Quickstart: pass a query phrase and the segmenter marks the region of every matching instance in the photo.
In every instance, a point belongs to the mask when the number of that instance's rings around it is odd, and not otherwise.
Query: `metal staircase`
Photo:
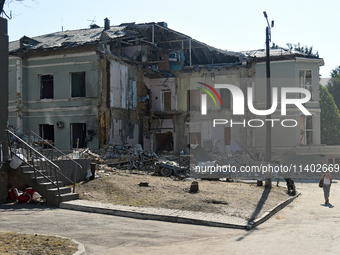
[[[46,205],[57,206],[62,202],[77,199],[79,198],[79,194],[75,193],[75,187],[77,171],[71,172],[69,176],[62,172],[58,165],[57,165],[49,158],[43,155],[43,153],[38,151],[34,143],[38,140],[44,141],[44,145],[47,145],[60,153],[62,153],[47,141],[35,134],[27,139],[20,137],[11,130],[5,130],[7,131],[10,143],[10,150],[12,158],[16,157],[22,161],[22,165],[16,169],[12,169],[26,184],[30,186],[46,199]],[[78,163],[71,159],[76,164],[76,168],[81,167]],[[65,187],[64,184],[67,184],[69,187]],[[69,157],[63,154],[63,157]],[[70,188],[73,184],[73,190]]]

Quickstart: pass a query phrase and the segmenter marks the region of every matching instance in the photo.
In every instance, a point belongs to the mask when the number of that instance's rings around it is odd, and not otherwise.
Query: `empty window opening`
[[[84,123],[71,123],[70,128],[71,126],[71,144],[72,148],[82,148],[85,146],[86,130],[86,124]]]
[[[300,119],[301,130],[301,134],[300,139],[301,145],[312,145],[313,143],[313,120],[312,116],[301,116]]]
[[[44,139],[48,141],[49,143],[54,144],[54,125],[44,124],[40,124],[39,127],[39,135]],[[46,143],[42,142],[43,148],[44,149],[51,148]]]
[[[188,90],[187,93],[187,109],[190,111],[199,111],[201,107],[200,106],[200,91],[198,90]]]
[[[155,152],[163,150],[169,151],[173,151],[174,149],[173,135],[172,132],[169,132],[165,133],[156,133],[155,136]]]
[[[134,129],[135,125],[133,123],[129,123],[128,130],[128,135],[130,139],[134,139]]]
[[[227,145],[231,145],[231,131],[230,127],[225,127],[224,130],[224,144]]]
[[[231,109],[231,101],[230,90],[228,89],[220,89],[220,92],[222,104],[221,108],[224,109]]]
[[[162,91],[162,103],[161,110],[164,111],[171,111],[171,91]]]
[[[128,82],[128,108],[131,109],[135,109],[137,105],[137,90],[136,81],[130,80]]]
[[[40,78],[40,99],[53,99],[54,97],[53,79],[53,75],[41,75]]]
[[[85,72],[77,72],[75,73],[71,73],[71,97],[84,97],[86,96],[85,85]]]

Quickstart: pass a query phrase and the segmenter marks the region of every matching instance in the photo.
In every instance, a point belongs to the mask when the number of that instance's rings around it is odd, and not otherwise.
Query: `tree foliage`
[[[338,76],[339,76],[340,72],[340,66],[337,66],[336,68],[331,71],[331,77],[334,78]]]
[[[295,50],[303,53],[309,55],[307,56],[319,57],[318,51],[315,55],[315,53],[313,53],[313,46],[308,47],[307,45],[303,46],[299,45],[301,44],[299,43],[293,45],[292,43],[286,43],[287,47],[291,50]]]
[[[321,143],[328,145],[340,145],[340,117],[339,110],[335,103],[332,95],[328,91],[326,87],[320,85],[320,91],[321,123]]]
[[[273,49],[277,49],[281,48],[281,47],[273,42],[272,46],[269,48]]]
[[[333,97],[336,104],[339,109],[340,109],[340,66],[337,67],[331,71],[331,78],[328,82],[327,84],[327,88],[329,92]]]

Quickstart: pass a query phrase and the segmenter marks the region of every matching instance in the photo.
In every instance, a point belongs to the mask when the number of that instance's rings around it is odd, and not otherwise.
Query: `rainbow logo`
[[[201,82],[196,82],[205,86],[211,90],[212,90],[219,100],[219,101],[222,107],[222,102],[220,97],[215,89],[209,85]],[[213,100],[215,104],[215,106],[217,105],[216,101],[214,97],[211,92],[206,89],[198,87],[197,88],[207,93]]]

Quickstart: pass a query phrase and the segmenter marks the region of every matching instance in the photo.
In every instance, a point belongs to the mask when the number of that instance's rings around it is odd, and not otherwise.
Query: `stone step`
[[[71,192],[72,189],[69,187],[59,187],[60,194],[72,193]],[[56,188],[52,188],[47,190],[53,192],[54,196],[57,196],[58,194],[58,189]]]
[[[38,185],[45,187],[45,189],[49,190],[48,189],[56,188],[56,186],[52,184],[55,183],[55,184],[58,182],[52,182],[54,183],[48,182],[43,182]],[[63,186],[63,182],[62,181],[58,181],[59,187],[62,187]]]
[[[79,194],[77,193],[67,193],[65,194],[61,194],[62,202],[66,202],[67,201],[79,199]]]

